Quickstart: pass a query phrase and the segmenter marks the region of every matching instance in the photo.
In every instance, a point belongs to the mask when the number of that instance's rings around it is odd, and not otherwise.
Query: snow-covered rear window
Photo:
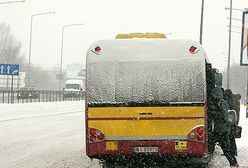
[[[122,61],[120,62],[99,62],[93,63],[89,66],[88,91],[88,101],[91,103],[109,103],[148,102],[152,101],[159,102],[204,102],[205,94],[205,80],[204,63],[193,61],[151,61],[138,61],[134,62]]]

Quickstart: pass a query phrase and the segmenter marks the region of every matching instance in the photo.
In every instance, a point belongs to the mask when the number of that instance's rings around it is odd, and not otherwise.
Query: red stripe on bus
[[[125,117],[123,118],[88,118],[88,120],[188,120],[201,119],[205,119],[205,117],[131,117],[125,118]]]
[[[129,156],[134,154],[134,150],[133,152],[134,147],[144,146],[151,147],[149,146],[154,146],[159,148],[158,153],[154,153],[157,154],[167,154],[172,155],[170,154],[182,155],[186,154],[186,155],[202,157],[206,155],[207,151],[206,144],[207,146],[207,141],[204,140],[204,143],[199,143],[195,142],[187,141],[187,149],[183,150],[176,150],[175,147],[175,141],[170,141],[166,140],[160,141],[135,141],[132,140],[128,141],[117,141],[118,143],[118,149],[116,150],[106,150],[106,142],[101,142],[97,143],[87,144],[89,149],[86,154],[91,157],[103,156],[106,155],[113,156],[117,156],[121,154],[125,154],[125,155]]]

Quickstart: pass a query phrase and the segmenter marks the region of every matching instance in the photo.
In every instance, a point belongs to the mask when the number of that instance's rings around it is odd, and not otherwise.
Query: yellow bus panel
[[[205,106],[197,107],[189,107],[184,107],[108,107],[88,108],[88,127],[96,128],[101,130],[103,132],[107,139],[122,140],[140,139],[144,140],[159,139],[165,139],[169,137],[173,137],[176,139],[182,137],[186,137],[194,127],[201,125],[205,125]]]

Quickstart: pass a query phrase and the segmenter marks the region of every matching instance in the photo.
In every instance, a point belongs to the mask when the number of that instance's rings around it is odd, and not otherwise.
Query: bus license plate
[[[158,152],[158,147],[135,147],[134,150],[135,153],[154,153]]]
[[[186,150],[187,148],[187,141],[176,141],[175,144],[175,149],[178,150]]]

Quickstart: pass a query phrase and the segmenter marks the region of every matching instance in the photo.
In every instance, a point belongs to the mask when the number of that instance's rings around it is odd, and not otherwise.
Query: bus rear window
[[[121,103],[136,102],[140,103],[145,102],[204,102],[206,94],[205,87],[206,87],[205,78],[205,62],[188,60],[180,61],[158,60],[160,61],[131,61],[99,62],[95,62],[89,65],[89,73],[90,75],[88,79],[88,99],[89,103]]]

